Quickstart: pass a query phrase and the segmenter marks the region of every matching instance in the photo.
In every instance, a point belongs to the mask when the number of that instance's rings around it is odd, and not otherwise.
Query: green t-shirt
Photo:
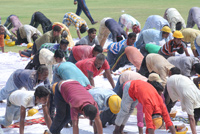
[[[154,44],[147,44],[146,43],[145,48],[149,53],[158,53],[158,52],[160,49],[162,47]]]

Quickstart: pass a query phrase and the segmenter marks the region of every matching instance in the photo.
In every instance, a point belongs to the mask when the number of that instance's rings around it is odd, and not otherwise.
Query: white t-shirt
[[[188,78],[188,77],[181,75],[171,75],[167,80],[167,90],[169,94],[169,95],[173,102],[177,100],[180,100],[181,102],[181,106],[183,111],[185,111],[190,115],[194,115],[194,109],[196,108],[200,108],[200,91],[193,82],[193,81]]]
[[[26,108],[28,107],[32,107],[35,106],[35,101],[34,92],[36,91],[28,91],[22,90],[19,90],[15,91],[12,93],[11,94],[9,97],[9,100],[11,104],[18,106],[22,106]]]

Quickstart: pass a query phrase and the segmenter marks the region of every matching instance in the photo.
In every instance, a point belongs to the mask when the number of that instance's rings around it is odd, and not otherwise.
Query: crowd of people
[[[78,4],[76,14],[68,11],[63,18],[63,22],[56,22],[52,23],[43,13],[38,11],[33,14],[29,25],[23,25],[17,16],[12,14],[7,19],[4,25],[0,25],[0,47],[4,53],[4,38],[9,38],[17,44],[26,43],[29,49],[23,51],[19,51],[19,55],[23,57],[32,57],[30,61],[24,69],[18,69],[11,74],[5,85],[0,91],[0,101],[7,100],[6,111],[5,116],[0,118],[0,124],[4,127],[11,125],[13,120],[20,119],[20,134],[24,134],[24,122],[27,108],[42,104],[43,113],[46,124],[49,130],[44,133],[58,134],[65,126],[70,124],[73,128],[73,134],[79,134],[78,124],[79,116],[82,115],[90,120],[90,124],[94,127],[94,133],[103,134],[103,127],[110,125],[116,125],[113,134],[122,134],[126,124],[135,107],[137,107],[137,125],[140,134],[143,133],[144,124],[146,124],[146,133],[153,134],[155,130],[165,126],[173,134],[176,132],[175,128],[170,118],[169,113],[177,101],[181,102],[182,111],[187,112],[191,130],[193,134],[197,134],[196,127],[200,117],[200,93],[199,86],[200,78],[191,78],[200,73],[200,7],[192,7],[189,12],[187,25],[178,10],[174,8],[168,8],[164,13],[164,17],[157,15],[152,15],[148,17],[143,28],[141,26],[138,20],[127,14],[122,14],[119,18],[118,22],[112,18],[108,17],[101,19],[98,34],[96,28],[89,28],[85,20],[80,17],[82,9],[92,24],[98,24],[98,22],[93,20],[84,0],[74,0],[74,4]],[[94,78],[102,73],[108,80],[111,85],[112,89],[104,89],[100,87],[96,87]],[[135,66],[136,71],[126,71],[120,75],[116,84],[114,82],[112,76],[113,72],[127,64]],[[68,27],[74,25],[79,39],[75,45]],[[114,41],[107,46],[107,54],[106,57],[103,48],[107,39]],[[190,42],[193,55],[188,52],[188,45]],[[37,28],[40,23],[42,27],[43,35]],[[87,31],[87,36],[81,38],[81,34]],[[178,56],[174,53],[184,54],[187,56]],[[196,23],[199,30],[193,28]],[[8,31],[13,27],[12,34]],[[39,85],[43,82],[43,86]],[[22,88],[26,88],[25,92]]]

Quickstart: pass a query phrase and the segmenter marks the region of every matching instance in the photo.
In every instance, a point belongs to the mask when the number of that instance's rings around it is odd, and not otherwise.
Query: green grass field
[[[87,5],[94,20],[101,21],[105,17],[111,17],[117,21],[120,15],[124,13],[130,14],[140,22],[143,28],[145,21],[148,16],[153,15],[159,15],[163,16],[166,9],[172,7],[176,8],[181,14],[187,23],[187,18],[189,10],[192,7],[200,5],[200,0],[191,0],[193,1],[187,0],[86,0]],[[30,24],[32,14],[36,11],[40,11],[46,15],[52,22],[62,22],[63,17],[66,12],[76,12],[77,6],[73,4],[73,0],[0,0],[0,4],[1,6],[0,11],[0,15],[2,19],[2,25],[6,20],[6,19],[10,14],[14,14],[18,16],[20,20],[23,24]],[[89,28],[95,27],[98,30],[100,22],[92,26],[90,22],[82,11],[81,17],[87,21]],[[16,47],[18,46],[10,47],[5,46],[5,51],[12,51],[17,52],[25,48],[22,47]],[[74,27],[72,26],[69,28],[73,38],[78,38]],[[42,32],[41,26],[39,26],[39,30]],[[82,35],[82,37],[86,35],[86,33]]]

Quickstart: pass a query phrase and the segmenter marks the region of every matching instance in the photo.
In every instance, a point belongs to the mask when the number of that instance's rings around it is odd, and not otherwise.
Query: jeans
[[[110,124],[114,124],[116,118],[116,114],[114,114],[109,110],[111,109],[108,109],[104,111],[100,114],[101,123],[102,121],[102,125],[104,128],[107,122]]]
[[[118,126],[125,125],[128,120],[129,117],[132,113],[135,107],[138,103],[138,100],[134,101],[133,100],[129,95],[128,90],[129,92],[130,83],[132,82],[128,82],[125,86],[124,88],[123,95],[121,103],[121,108],[118,114],[117,115],[115,122],[116,125]]]
[[[146,65],[146,57],[144,57],[139,71],[137,72],[144,76],[148,78],[149,74],[150,74]]]
[[[15,84],[13,78],[14,73],[12,74],[11,75],[7,81],[5,87],[3,87],[0,91],[0,100],[2,100],[7,99],[12,92],[16,90],[18,90],[18,88]]]
[[[4,117],[0,117],[0,124],[4,125],[2,126],[7,126],[11,125],[13,120],[18,120],[20,117],[20,106],[17,106],[10,103],[8,99],[7,103],[5,116]]]
[[[33,67],[36,71],[38,69],[41,64],[40,65],[39,56],[39,52],[41,51],[37,51],[37,52],[34,57],[27,65],[25,68],[26,69],[33,69]]]
[[[20,43],[24,43],[28,44],[27,38],[22,39],[20,35],[19,30],[17,30],[17,40],[15,44],[18,45],[22,44]]]
[[[85,0],[77,0],[78,4],[77,5],[76,15],[77,13],[78,17],[79,15],[80,17],[82,10],[91,22],[92,24],[94,21],[90,13],[88,8],[87,7]]]
[[[116,54],[114,54],[109,50],[108,49],[107,56],[107,60],[110,66],[114,64],[116,58]]]
[[[39,26],[39,22],[36,22],[35,19],[35,12],[32,16],[31,20],[30,25],[36,28]]]
[[[143,44],[140,48],[140,51],[145,58],[149,53],[146,49],[145,50],[146,43],[144,46]]]
[[[58,85],[60,84],[57,84],[55,90],[54,101],[56,108],[56,113],[55,118],[54,118],[50,128],[50,132],[54,134],[54,133],[56,134],[60,133],[60,132],[65,125],[67,123],[71,121],[70,111],[70,107],[68,103],[66,103],[61,94],[58,88],[59,88]]]
[[[10,19],[11,16],[16,16],[14,15],[10,15],[6,20],[6,22],[4,24],[5,28],[6,26],[8,30],[9,30],[13,27],[11,22]],[[9,27],[7,27],[7,26],[8,26]]]
[[[118,94],[120,85],[122,84],[120,84],[120,80],[121,74],[118,78],[117,82],[114,89],[112,90],[117,94]],[[123,96],[119,97],[122,98],[122,97]]]

